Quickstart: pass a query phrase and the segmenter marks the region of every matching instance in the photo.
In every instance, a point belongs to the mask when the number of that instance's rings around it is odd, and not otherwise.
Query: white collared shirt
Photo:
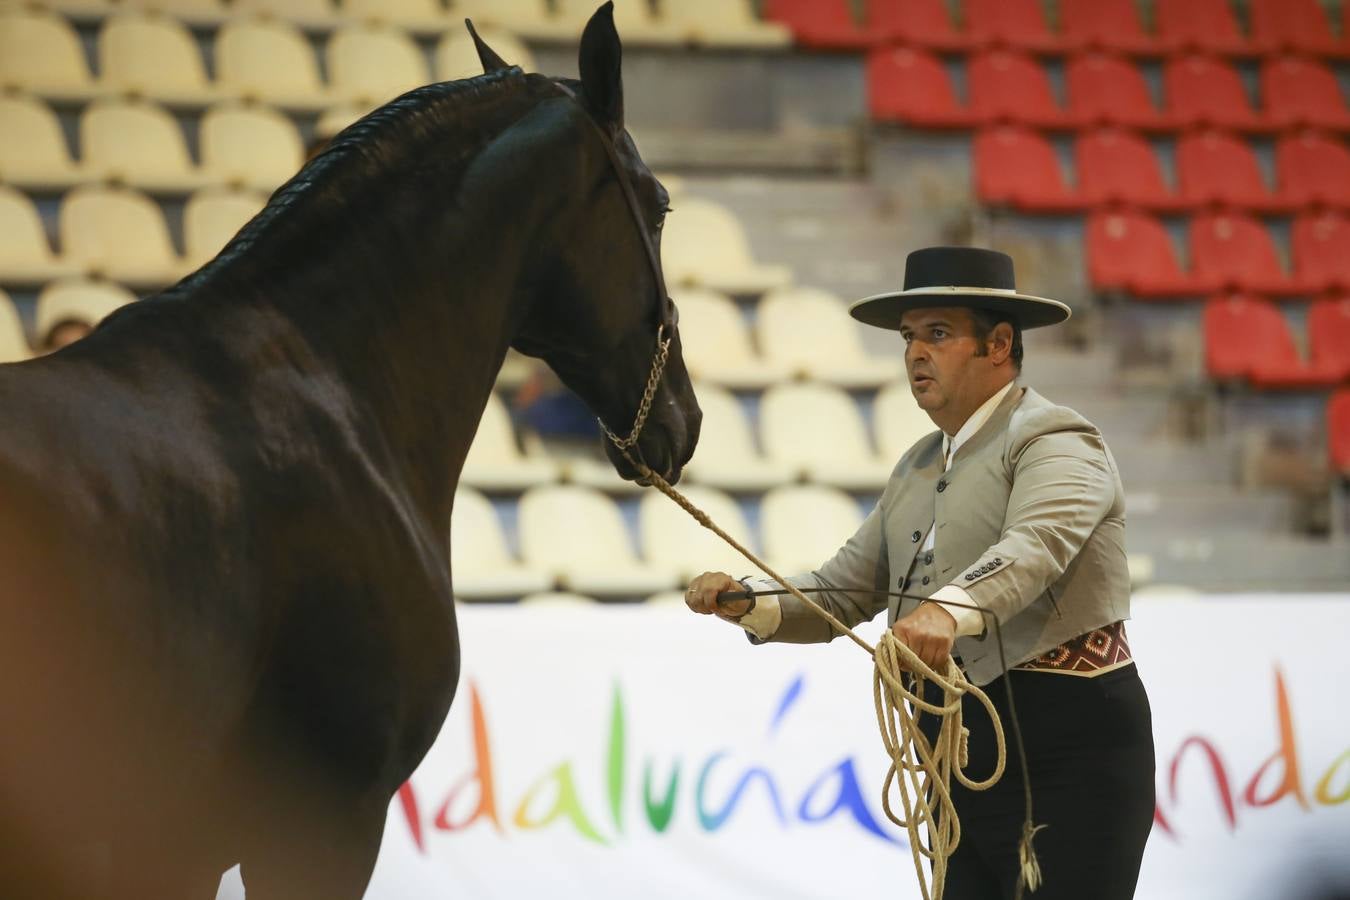
[[[1012,381],[985,401],[963,424],[954,436],[943,433],[943,445],[945,464],[944,471],[950,471],[955,455],[987,422],[1004,398],[1016,385],[1016,381]],[[751,631],[762,640],[768,639],[778,628],[783,620],[778,596],[765,596],[758,599],[754,610],[741,618],[739,624]],[[958,636],[978,635],[983,629],[983,618],[977,610],[954,607],[943,607],[956,619]],[[948,584],[937,590],[930,599],[938,602],[945,601],[974,605],[971,597],[964,589],[954,584]],[[920,551],[926,552],[934,548],[936,526],[935,522],[929,529]],[[778,587],[777,583],[766,579],[751,581],[751,587],[757,589]]]

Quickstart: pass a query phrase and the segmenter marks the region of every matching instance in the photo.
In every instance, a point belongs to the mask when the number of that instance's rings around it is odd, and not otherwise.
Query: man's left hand
[[[925,602],[908,615],[896,621],[892,628],[892,633],[931,668],[940,673],[944,671],[953,645],[957,627],[955,618],[937,603]]]

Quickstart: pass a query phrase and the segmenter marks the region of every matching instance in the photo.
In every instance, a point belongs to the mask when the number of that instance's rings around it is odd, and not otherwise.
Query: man
[[[818,570],[788,579],[799,588],[854,588],[811,595],[850,628],[886,609],[893,633],[935,669],[954,654],[970,681],[983,687],[1008,722],[1003,678],[1011,681],[1026,750],[1037,824],[1047,825],[1034,841],[1045,880],[1036,900],[1089,897],[1106,900],[1132,897],[1154,810],[1154,756],[1148,700],[1129,655],[1122,622],[1129,616],[1129,582],[1125,556],[1123,491],[1113,458],[1096,428],[1078,414],[1019,384],[1023,329],[1057,324],[1070,316],[1065,304],[1016,292],[1011,259],[991,250],[937,247],[916,251],[907,258],[904,290],[858,300],[849,311],[866,324],[900,331],[913,395],[940,430],[917,442],[898,462],[879,502],[854,536]],[[951,784],[963,837],[949,864],[945,896],[951,900],[1012,898],[1019,870],[1017,851],[1024,811],[1020,764],[1010,744],[1007,772],[992,790],[976,792]],[[740,623],[755,642],[828,642],[832,629],[789,594],[717,603],[717,594],[746,587],[725,573],[706,573],[693,580],[685,599],[691,610]],[[963,711],[970,729],[970,771],[978,779],[993,770],[993,732],[978,705],[967,698]],[[1009,670],[1005,672],[985,613],[998,617]],[[932,739],[938,722],[925,715],[923,727]],[[916,595],[924,600],[887,597],[887,591]]]

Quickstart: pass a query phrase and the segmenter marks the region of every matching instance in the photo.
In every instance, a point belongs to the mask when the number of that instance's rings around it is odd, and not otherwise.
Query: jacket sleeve
[[[1115,503],[1118,479],[1098,431],[1079,418],[1068,426],[1027,428],[1021,441],[1015,439],[1010,454],[1013,481],[1000,539],[950,583],[965,590],[976,604],[994,613],[1003,624],[1056,583]]]
[[[786,579],[794,586],[800,588],[856,588],[885,592],[889,578],[884,538],[882,505],[877,503],[855,534],[824,564],[811,572]],[[778,597],[782,614],[781,625],[767,640],[775,642],[808,643],[829,641],[841,634],[790,594]],[[885,594],[824,592],[807,595],[850,628],[886,609],[889,600]],[[763,643],[751,635],[751,643]]]

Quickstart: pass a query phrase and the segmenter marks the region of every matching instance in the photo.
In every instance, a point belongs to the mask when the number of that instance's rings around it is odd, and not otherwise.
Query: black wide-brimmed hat
[[[930,247],[911,252],[907,257],[903,290],[871,296],[854,302],[848,310],[855,319],[880,328],[899,330],[902,313],[912,309],[951,306],[961,306],[988,310],[1015,322],[1025,329],[1055,325],[1067,320],[1072,313],[1068,306],[1056,300],[1018,293],[1015,286],[1013,263],[1009,256],[1001,252],[971,247]]]

